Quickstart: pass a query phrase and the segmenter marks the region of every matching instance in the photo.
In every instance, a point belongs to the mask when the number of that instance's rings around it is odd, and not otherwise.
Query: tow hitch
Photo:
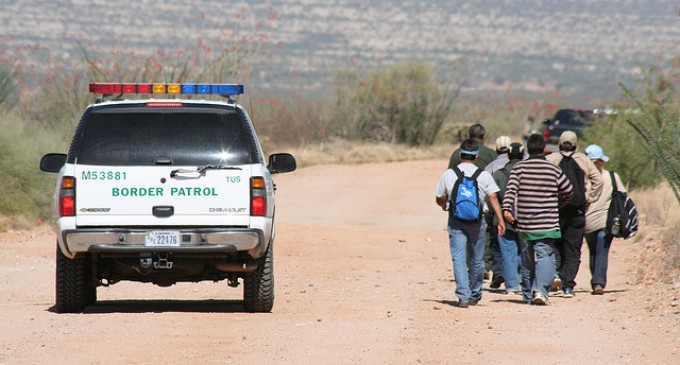
[[[170,259],[170,253],[158,253],[154,255],[155,259],[153,263],[155,269],[172,269],[173,265],[173,263]]]
[[[144,269],[148,269],[152,267],[156,269],[172,269],[173,265],[173,261],[171,261],[171,253],[154,253],[150,256],[146,256],[140,257],[140,266]]]

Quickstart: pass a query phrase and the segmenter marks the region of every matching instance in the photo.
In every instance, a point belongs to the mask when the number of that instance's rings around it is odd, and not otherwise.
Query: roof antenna
[[[252,95],[249,90],[248,94],[249,102],[249,108],[251,119],[251,120],[255,120],[254,114],[254,110],[252,100]]]

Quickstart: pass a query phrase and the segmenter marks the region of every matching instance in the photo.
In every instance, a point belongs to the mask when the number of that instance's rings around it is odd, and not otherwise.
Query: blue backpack
[[[449,211],[451,216],[459,220],[471,222],[475,222],[480,220],[482,216],[482,201],[479,196],[479,192],[477,179],[483,170],[477,169],[471,177],[464,176],[463,172],[456,166],[452,169],[457,177],[452,191],[449,203],[450,207]]]

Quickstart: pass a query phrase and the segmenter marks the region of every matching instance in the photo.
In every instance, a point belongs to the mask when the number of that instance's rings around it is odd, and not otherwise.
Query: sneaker
[[[550,291],[555,292],[561,289],[562,283],[561,278],[558,276],[556,276],[551,287]]]
[[[592,294],[597,295],[603,295],[604,293],[604,288],[602,285],[598,284],[597,284],[593,286],[593,289]]]
[[[566,298],[573,298],[575,295],[574,288],[564,288],[563,291],[563,297]]]
[[[493,289],[497,289],[500,288],[501,284],[505,282],[504,278],[503,277],[498,275],[499,276],[494,276],[491,282],[489,287]]]
[[[457,306],[460,308],[469,308],[467,307],[471,304],[470,303],[469,301],[465,301],[459,300]]]
[[[546,305],[548,300],[548,299],[545,295],[538,291],[534,291],[533,296],[531,300],[531,304],[536,305]]]

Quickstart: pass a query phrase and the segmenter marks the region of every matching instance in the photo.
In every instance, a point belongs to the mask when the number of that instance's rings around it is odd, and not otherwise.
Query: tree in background
[[[453,104],[459,93],[459,88],[452,81],[440,86],[434,79],[432,68],[423,61],[412,60],[400,62],[388,67],[370,71],[364,74],[357,68],[338,71],[334,74],[333,83],[336,89],[336,94],[332,122],[336,134],[344,138],[364,140],[374,140],[395,143],[401,143],[413,146],[421,146],[433,144],[443,125],[452,112]]]

